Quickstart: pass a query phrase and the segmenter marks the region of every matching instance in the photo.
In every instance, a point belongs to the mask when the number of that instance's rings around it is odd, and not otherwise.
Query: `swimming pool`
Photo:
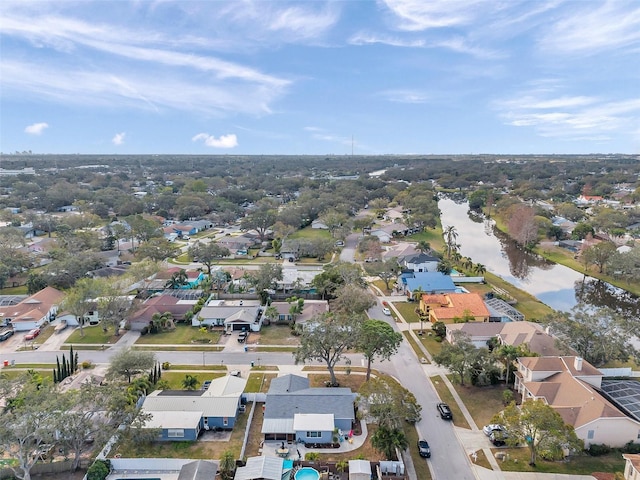
[[[294,480],[319,480],[320,476],[318,471],[310,467],[303,467],[295,473]]]

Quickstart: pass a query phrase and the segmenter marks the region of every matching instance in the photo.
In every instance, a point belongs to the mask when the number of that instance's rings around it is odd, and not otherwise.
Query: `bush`
[[[609,454],[612,450],[611,447],[605,444],[591,444],[588,450],[587,450],[590,455],[593,456],[598,456],[605,455]]]
[[[626,443],[622,450],[623,450],[624,453],[635,454],[640,453],[640,444],[631,442]]]
[[[92,466],[87,470],[87,480],[104,480],[109,474],[111,467],[109,460],[96,460]]]
[[[316,452],[307,452],[305,455],[305,460],[310,461],[316,461],[320,458],[320,454]]]
[[[87,360],[86,360],[81,363],[83,369],[88,369],[93,368],[93,365],[91,361]]]
[[[162,363],[162,369],[165,370],[169,370],[170,368],[170,362],[166,362],[166,361]]]
[[[502,396],[502,400],[504,405],[508,405],[514,400],[514,396],[513,392],[509,389],[507,389],[503,391]]]

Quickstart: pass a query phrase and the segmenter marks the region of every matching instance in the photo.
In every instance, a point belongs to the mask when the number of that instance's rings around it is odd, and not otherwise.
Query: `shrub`
[[[635,454],[640,453],[640,444],[629,441],[623,448],[623,452],[626,453]]]
[[[162,369],[165,370],[169,370],[170,368],[170,362],[165,361],[165,362],[162,363]]]
[[[588,450],[587,450],[590,455],[593,456],[599,456],[608,454],[612,451],[611,447],[605,444],[591,444]]]
[[[504,405],[508,405],[514,400],[514,396],[513,392],[509,389],[507,389],[503,391],[502,396],[502,400],[504,404]]]
[[[111,466],[109,460],[96,460],[87,471],[87,480],[104,480],[109,474]]]
[[[320,457],[319,453],[315,452],[307,452],[305,455],[305,460],[310,461],[317,461]]]
[[[93,365],[91,361],[87,360],[86,360],[81,363],[83,369],[88,369],[93,368]]]

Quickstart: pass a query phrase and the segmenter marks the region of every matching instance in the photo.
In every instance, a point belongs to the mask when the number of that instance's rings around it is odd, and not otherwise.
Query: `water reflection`
[[[569,311],[580,301],[588,305],[612,307],[630,318],[637,318],[640,314],[640,298],[599,280],[584,275],[567,267],[550,262],[521,248],[493,226],[493,222],[488,221],[474,212],[470,213],[466,202],[455,201],[451,199],[440,199],[439,204],[443,226],[454,225],[458,234],[457,241],[460,245],[460,254],[469,257],[476,263],[481,263],[486,266],[488,271],[497,275],[521,289],[529,293],[556,310]]]

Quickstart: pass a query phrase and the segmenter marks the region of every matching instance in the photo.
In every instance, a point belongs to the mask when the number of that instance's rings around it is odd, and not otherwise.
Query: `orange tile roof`
[[[433,315],[439,320],[448,319],[452,319],[456,317],[462,318],[468,313],[475,317],[484,317],[488,318],[490,314],[480,294],[476,293],[451,293],[446,295],[449,300],[449,305],[442,307],[436,307],[432,309]]]

